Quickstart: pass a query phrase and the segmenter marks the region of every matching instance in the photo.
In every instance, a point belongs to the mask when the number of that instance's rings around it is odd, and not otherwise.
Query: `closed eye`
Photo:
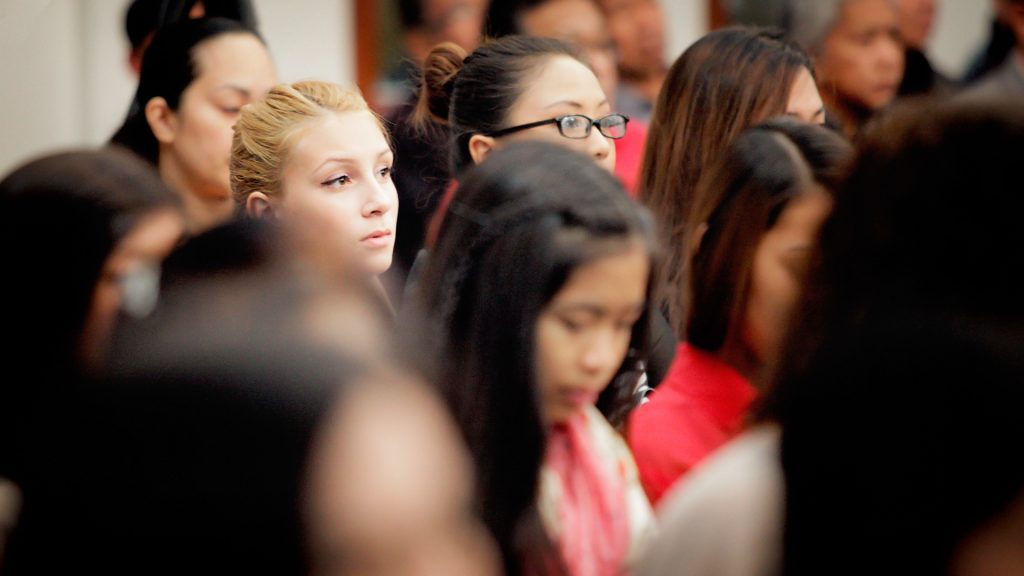
[[[574,333],[578,332],[583,329],[583,324],[573,319],[565,317],[561,317],[560,319],[563,325],[569,332]]]

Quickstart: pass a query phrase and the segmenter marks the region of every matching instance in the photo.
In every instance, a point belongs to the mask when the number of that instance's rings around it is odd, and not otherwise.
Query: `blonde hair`
[[[332,113],[365,111],[372,115],[390,145],[390,138],[380,119],[371,109],[357,90],[344,88],[336,84],[319,81],[304,81],[291,84],[279,84],[273,87],[264,99],[244,106],[234,128],[230,166],[230,183],[234,198],[240,211],[244,211],[246,200],[252,192],[261,192],[273,197],[280,194],[282,169],[294,144],[310,121]]]

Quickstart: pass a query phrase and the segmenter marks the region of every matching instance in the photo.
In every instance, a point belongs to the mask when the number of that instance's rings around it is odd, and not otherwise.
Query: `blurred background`
[[[124,118],[137,81],[128,63],[129,44],[124,29],[124,16],[129,0],[0,0],[0,131],[0,173],[6,173],[16,165],[43,152],[57,148],[99,144],[107,140]],[[396,0],[253,0],[260,26],[276,64],[281,81],[315,78],[349,85],[357,83],[373,103],[373,81],[392,66],[399,53]],[[927,51],[937,69],[952,77],[959,77],[986,38],[992,3],[982,0],[944,0]],[[660,0],[667,22],[666,58],[670,63],[693,41],[712,28],[726,23],[727,16],[719,0]]]

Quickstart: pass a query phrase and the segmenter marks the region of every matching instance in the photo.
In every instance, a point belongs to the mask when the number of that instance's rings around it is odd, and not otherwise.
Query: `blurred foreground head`
[[[896,116],[867,137],[853,170],[838,196],[833,215],[825,225],[796,328],[789,336],[770,409],[783,425],[783,465],[787,480],[786,574],[863,573],[882,562],[893,572],[944,574],[1018,573],[1024,565],[1018,536],[1024,528],[1024,465],[1014,455],[1024,431],[1018,410],[1024,401],[1024,303],[1018,270],[1024,251],[1018,220],[1024,207],[1018,163],[1024,152],[1024,112],[1017,103],[939,107]],[[981,569],[993,561],[1004,563],[991,573]]]
[[[458,574],[490,573],[494,565],[490,545],[470,511],[472,467],[440,402],[417,380],[383,364],[389,353],[374,307],[360,286],[326,282],[323,276],[301,273],[302,262],[288,254],[289,241],[272,235],[280,230],[245,221],[196,238],[206,259],[193,259],[186,244],[169,262],[170,273],[157,311],[145,321],[126,325],[116,341],[108,377],[84,384],[68,399],[76,408],[66,428],[66,444],[55,449],[52,465],[41,472],[32,493],[43,497],[29,500],[9,552],[14,572],[95,566],[107,573],[181,573],[185,571],[310,574],[417,574],[432,570]],[[56,547],[70,551],[66,557],[46,553]]]

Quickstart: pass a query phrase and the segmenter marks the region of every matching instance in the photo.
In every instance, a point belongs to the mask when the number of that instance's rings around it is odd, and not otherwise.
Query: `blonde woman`
[[[315,235],[318,242],[351,258],[355,265],[374,278],[391,266],[398,206],[397,194],[391,175],[394,156],[386,130],[359,93],[327,82],[306,81],[274,86],[264,100],[245,106],[235,127],[230,170],[232,191],[239,210],[250,217],[275,219],[307,236]]]

